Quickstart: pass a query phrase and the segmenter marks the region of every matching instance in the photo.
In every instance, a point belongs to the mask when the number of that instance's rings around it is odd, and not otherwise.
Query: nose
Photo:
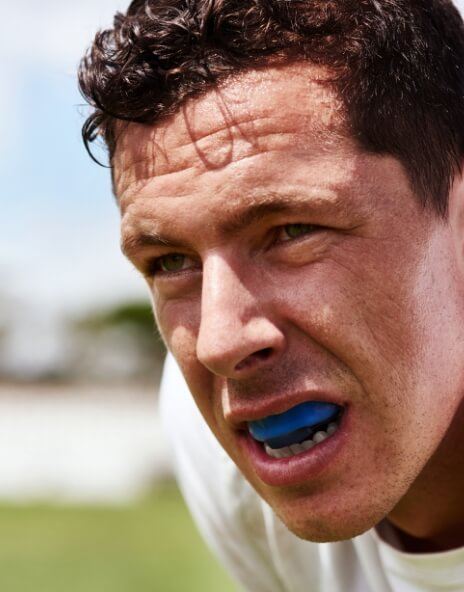
[[[201,318],[197,342],[197,356],[200,362],[216,375],[236,379],[249,375],[272,362],[284,348],[285,337],[269,314],[271,295],[265,284],[250,280],[254,287],[247,286],[236,270],[223,258],[216,256],[204,261],[203,272]],[[247,277],[253,275],[248,272]]]

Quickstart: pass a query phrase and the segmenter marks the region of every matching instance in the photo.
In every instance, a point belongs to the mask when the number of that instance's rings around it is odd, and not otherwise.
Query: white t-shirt
[[[464,592],[464,548],[439,553],[413,554],[402,552],[383,540],[375,529],[351,540],[333,543],[313,543],[300,539],[290,532],[246,481],[212,434],[196,407],[181,374],[172,358],[168,357],[163,378],[160,401],[163,424],[173,456],[175,470],[181,490],[200,531],[210,547],[235,579],[250,592]]]

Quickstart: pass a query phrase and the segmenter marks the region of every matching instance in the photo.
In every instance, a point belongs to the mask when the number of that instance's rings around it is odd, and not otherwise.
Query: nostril
[[[273,350],[271,347],[269,347],[258,351],[251,355],[253,356],[260,360],[265,360],[272,356]]]
[[[269,347],[255,352],[246,357],[246,358],[236,365],[235,370],[239,371],[249,367],[261,361],[265,361],[271,357],[273,353],[273,348]]]

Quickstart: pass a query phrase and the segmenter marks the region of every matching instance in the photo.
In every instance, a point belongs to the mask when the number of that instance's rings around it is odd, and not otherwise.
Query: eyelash
[[[144,274],[148,277],[153,277],[160,274],[163,274],[171,276],[177,275],[185,272],[190,270],[183,269],[176,271],[166,271],[161,268],[162,264],[162,260],[167,257],[172,256],[178,255],[183,256],[187,258],[188,256],[181,253],[169,253],[156,258],[151,261],[149,261],[146,270],[144,270]]]
[[[287,224],[276,228],[276,236],[280,232],[291,227],[306,227],[306,231],[304,231],[300,236],[290,237],[286,240],[275,241],[281,243],[294,242],[313,234],[314,231],[321,230],[322,227],[310,224],[300,223],[294,223],[292,224]]]
[[[182,269],[175,271],[168,271],[161,269],[162,260],[167,257],[181,256],[187,258],[189,257],[181,253],[169,253],[156,258],[149,262],[143,274],[149,277],[153,277],[161,273],[166,275],[173,276],[178,275],[196,268]],[[297,227],[307,227],[309,231],[303,232],[300,236],[290,237],[286,240],[279,240],[275,238],[272,244],[277,244],[293,243],[305,238],[309,234],[313,234],[314,232],[322,229],[322,227],[310,224],[299,223],[289,224],[279,226],[274,229],[274,237],[287,228],[294,226]]]

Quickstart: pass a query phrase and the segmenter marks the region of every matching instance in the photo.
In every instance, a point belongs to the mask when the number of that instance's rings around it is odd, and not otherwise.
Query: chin
[[[328,507],[326,511],[316,512],[312,510],[295,512],[295,509],[274,508],[273,508],[278,517],[291,532],[299,538],[308,541],[318,543],[336,542],[351,539],[368,531],[385,518],[388,512],[378,508],[351,508],[333,510]]]
[[[289,531],[299,538],[309,542],[320,543],[325,543],[338,542],[351,539],[362,534],[372,528],[375,524],[362,525],[358,524],[354,525],[345,525],[313,524],[297,524],[284,522]]]
[[[335,523],[326,521],[322,522],[310,521],[298,521],[298,522],[286,520],[280,516],[279,517],[288,529],[297,537],[304,540],[316,543],[322,543],[337,542],[351,539],[364,533],[374,527],[377,521],[371,521],[359,520]]]

